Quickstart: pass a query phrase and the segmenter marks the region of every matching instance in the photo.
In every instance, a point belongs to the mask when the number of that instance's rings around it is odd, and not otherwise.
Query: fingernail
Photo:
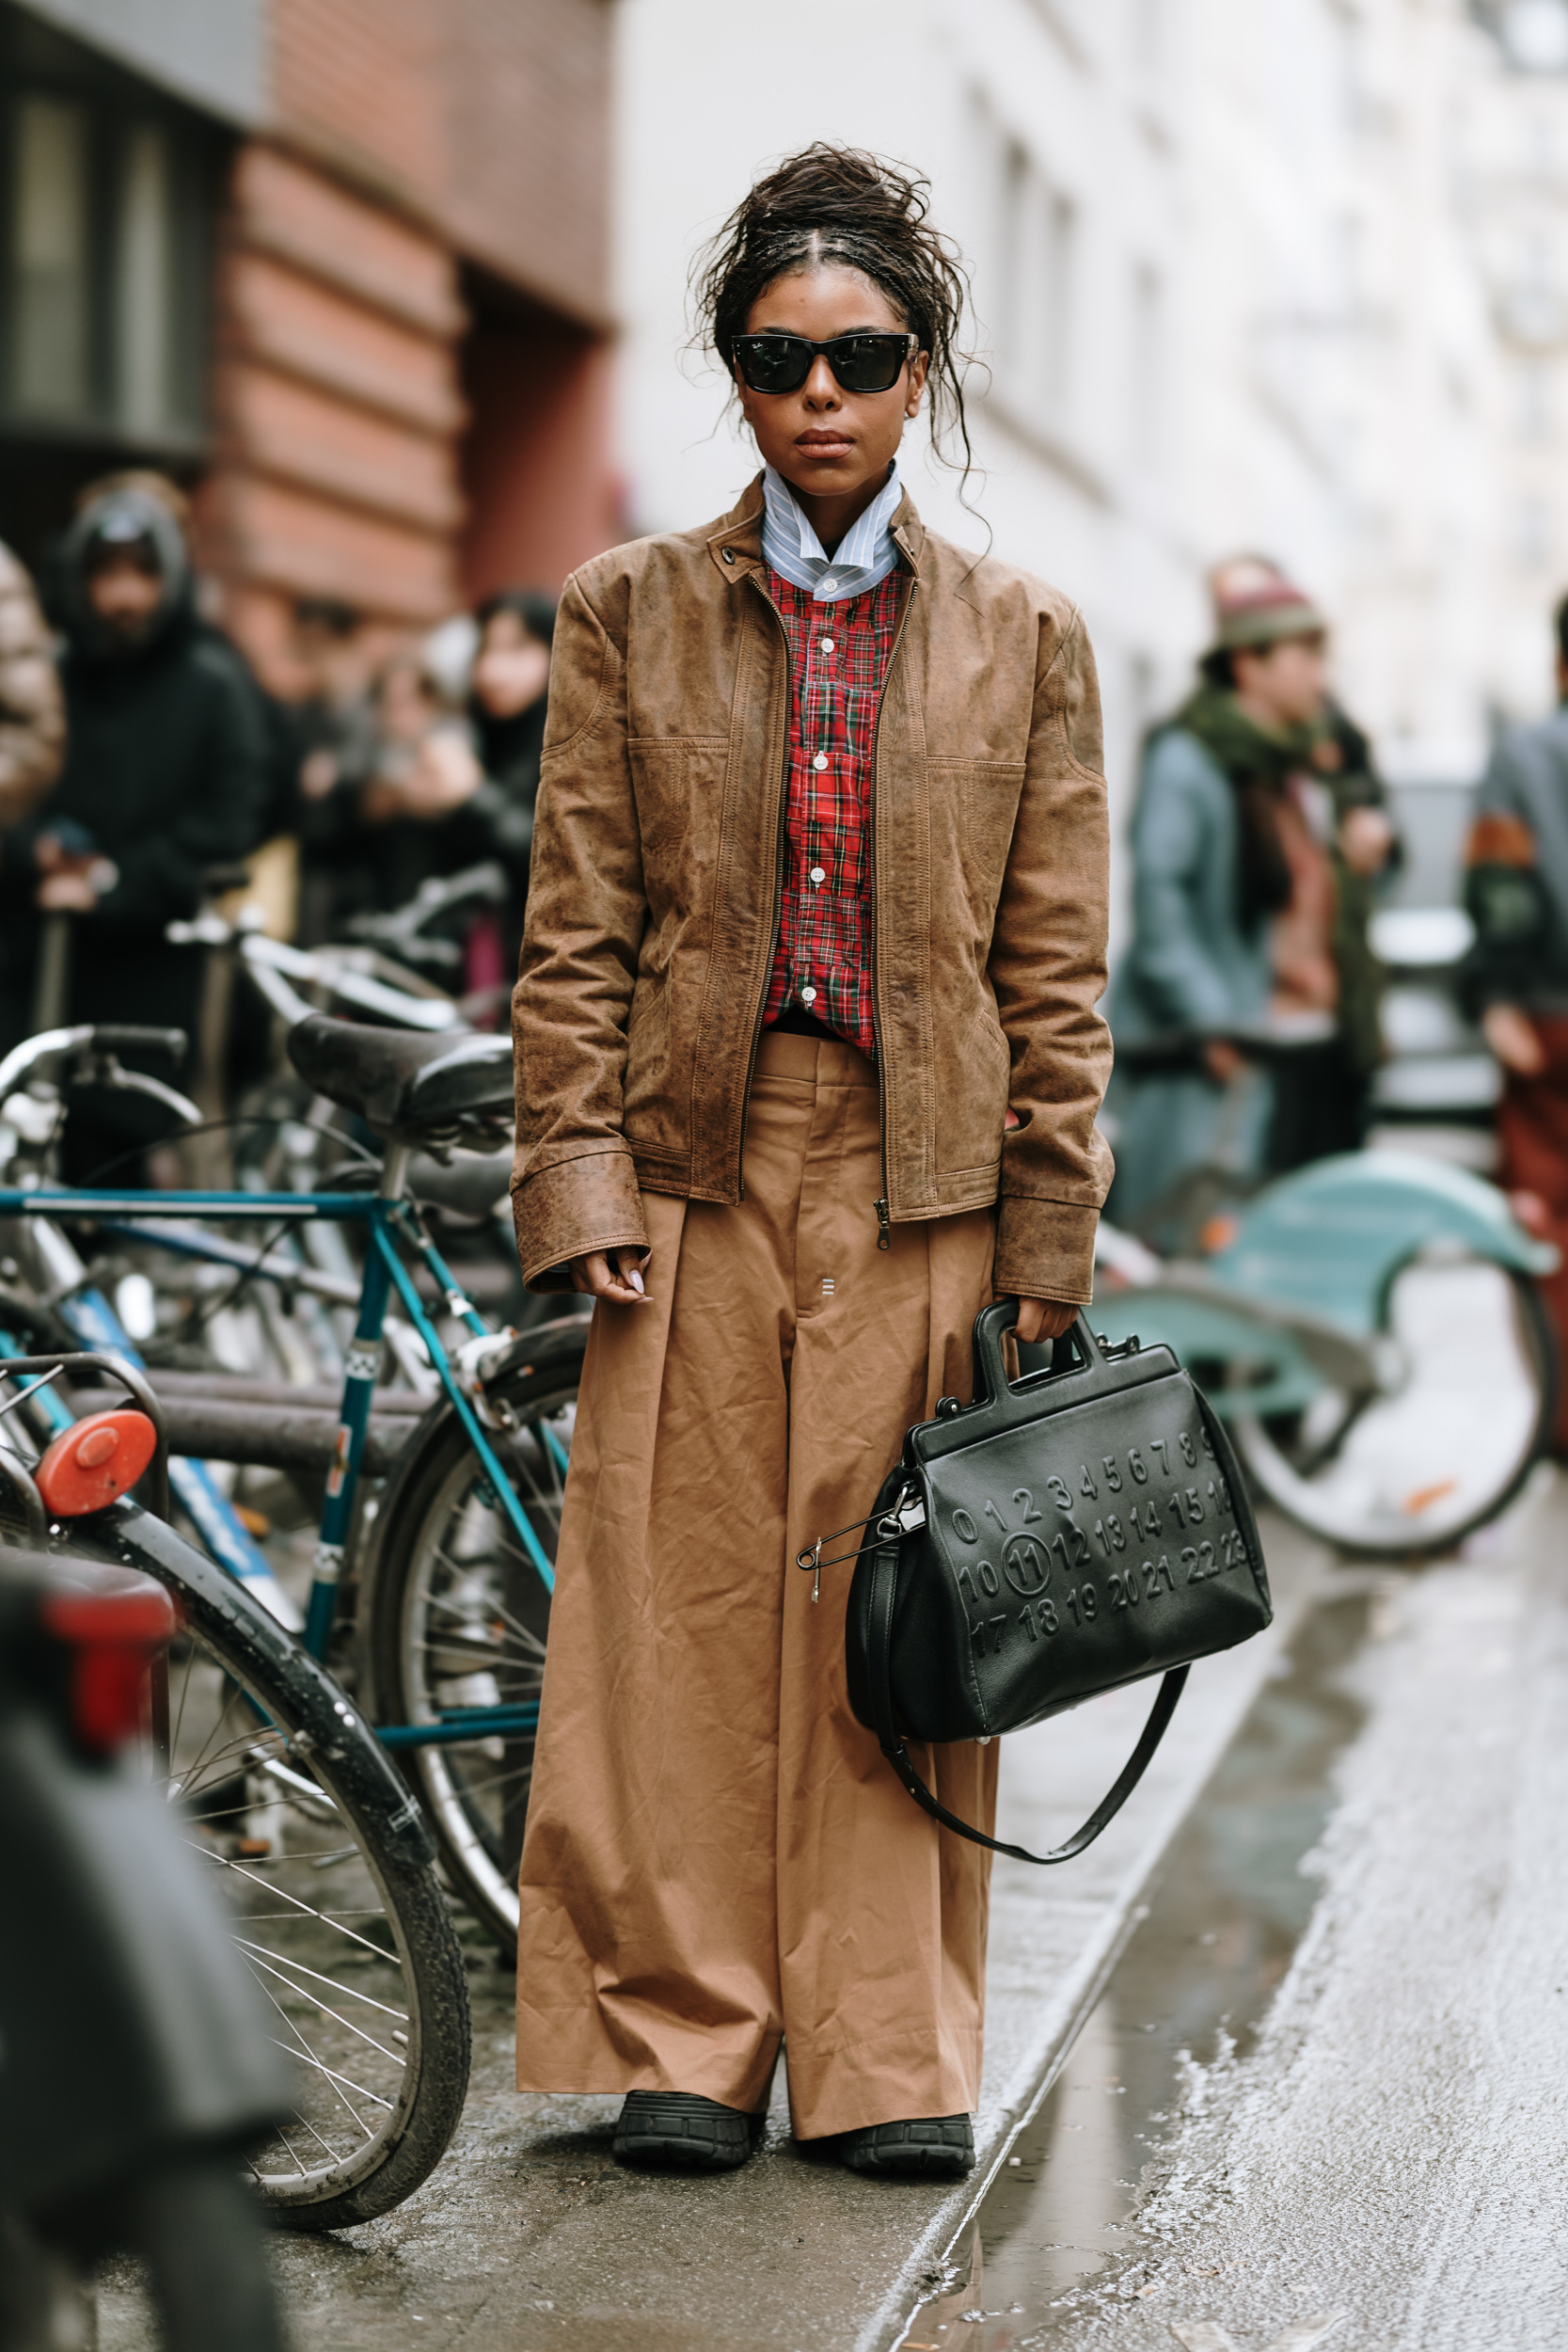
[[[641,1273],[635,1266],[627,1270],[626,1279],[631,1287],[640,1295],[644,1294],[644,1283]]]

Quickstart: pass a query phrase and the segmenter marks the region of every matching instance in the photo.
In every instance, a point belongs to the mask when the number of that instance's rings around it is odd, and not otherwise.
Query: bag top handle
[[[1022,1302],[1018,1297],[1003,1297],[981,1311],[974,1321],[973,1338],[975,1401],[1000,1405],[1009,1396],[1014,1385],[1008,1380],[1002,1345],[1005,1335],[1016,1327]],[[1053,1343],[1053,1361],[1044,1378],[1059,1377],[1070,1369],[1088,1370],[1104,1368],[1105,1357],[1083,1310],[1078,1311],[1069,1334],[1081,1361],[1076,1367],[1061,1365],[1056,1358],[1063,1340]]]

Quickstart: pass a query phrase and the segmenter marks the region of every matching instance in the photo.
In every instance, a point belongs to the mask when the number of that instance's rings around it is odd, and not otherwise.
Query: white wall
[[[992,387],[975,386],[973,501],[1001,552],[1058,583],[1085,607],[1101,660],[1115,821],[1123,828],[1141,727],[1183,693],[1206,633],[1205,566],[1227,551],[1256,547],[1293,569],[1336,618],[1340,689],[1395,774],[1473,773],[1484,754],[1488,710],[1535,707],[1545,693],[1542,620],[1568,535],[1523,567],[1506,552],[1529,497],[1557,513],[1552,443],[1510,433],[1518,358],[1497,327],[1497,270],[1520,274],[1524,213],[1549,240],[1567,235],[1568,85],[1511,76],[1462,0],[846,0],[801,25],[746,0],[621,0],[619,115],[619,442],[631,517],[643,530],[687,526],[726,508],[754,466],[714,370],[683,352],[687,266],[760,167],[816,136],[844,139],[918,164],[933,183],[933,215],[969,254]],[[969,547],[985,543],[950,474],[913,452],[905,470],[927,523]],[[1558,123],[1551,157],[1517,181],[1529,108]]]

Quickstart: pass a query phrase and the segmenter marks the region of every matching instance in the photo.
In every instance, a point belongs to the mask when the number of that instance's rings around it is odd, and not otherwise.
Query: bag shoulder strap
[[[869,1692],[880,1750],[911,1797],[939,1823],[979,1846],[1026,1863],[1044,1866],[1065,1862],[1085,1851],[1110,1823],[1136,1787],[1159,1747],[1185,1685],[1190,1669],[1186,1664],[1166,1672],[1135,1748],[1114,1786],[1080,1828],[1062,1844],[1041,1856],[988,1836],[946,1810],[921,1778],[895,1724],[891,1687],[892,1629],[897,1581],[899,1546],[892,1542],[878,1547],[871,1560],[867,1659]]]

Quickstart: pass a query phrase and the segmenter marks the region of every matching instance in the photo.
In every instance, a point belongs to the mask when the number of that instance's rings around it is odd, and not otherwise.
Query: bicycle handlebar
[[[182,1029],[131,1025],[98,1024],[93,1025],[91,1034],[94,1046],[111,1051],[142,1050],[161,1052],[175,1060],[182,1059],[189,1042]]]
[[[422,942],[419,936],[429,922],[472,900],[499,904],[508,898],[511,885],[504,866],[492,858],[447,878],[429,878],[420,885],[413,900],[389,914],[364,914],[352,918],[345,928],[353,938],[406,950],[417,944],[425,947],[442,944]]]
[[[116,1052],[158,1052],[178,1062],[189,1042],[182,1030],[140,1029],[136,1024],[82,1021],[73,1027],[40,1031],[37,1038],[23,1038],[0,1062],[0,1104],[45,1064],[64,1060],[74,1054],[104,1054],[112,1067],[99,1073],[103,1081],[132,1094],[146,1094],[176,1113],[190,1127],[197,1127],[203,1114],[158,1077],[148,1077],[146,1071],[123,1071],[113,1059]]]

